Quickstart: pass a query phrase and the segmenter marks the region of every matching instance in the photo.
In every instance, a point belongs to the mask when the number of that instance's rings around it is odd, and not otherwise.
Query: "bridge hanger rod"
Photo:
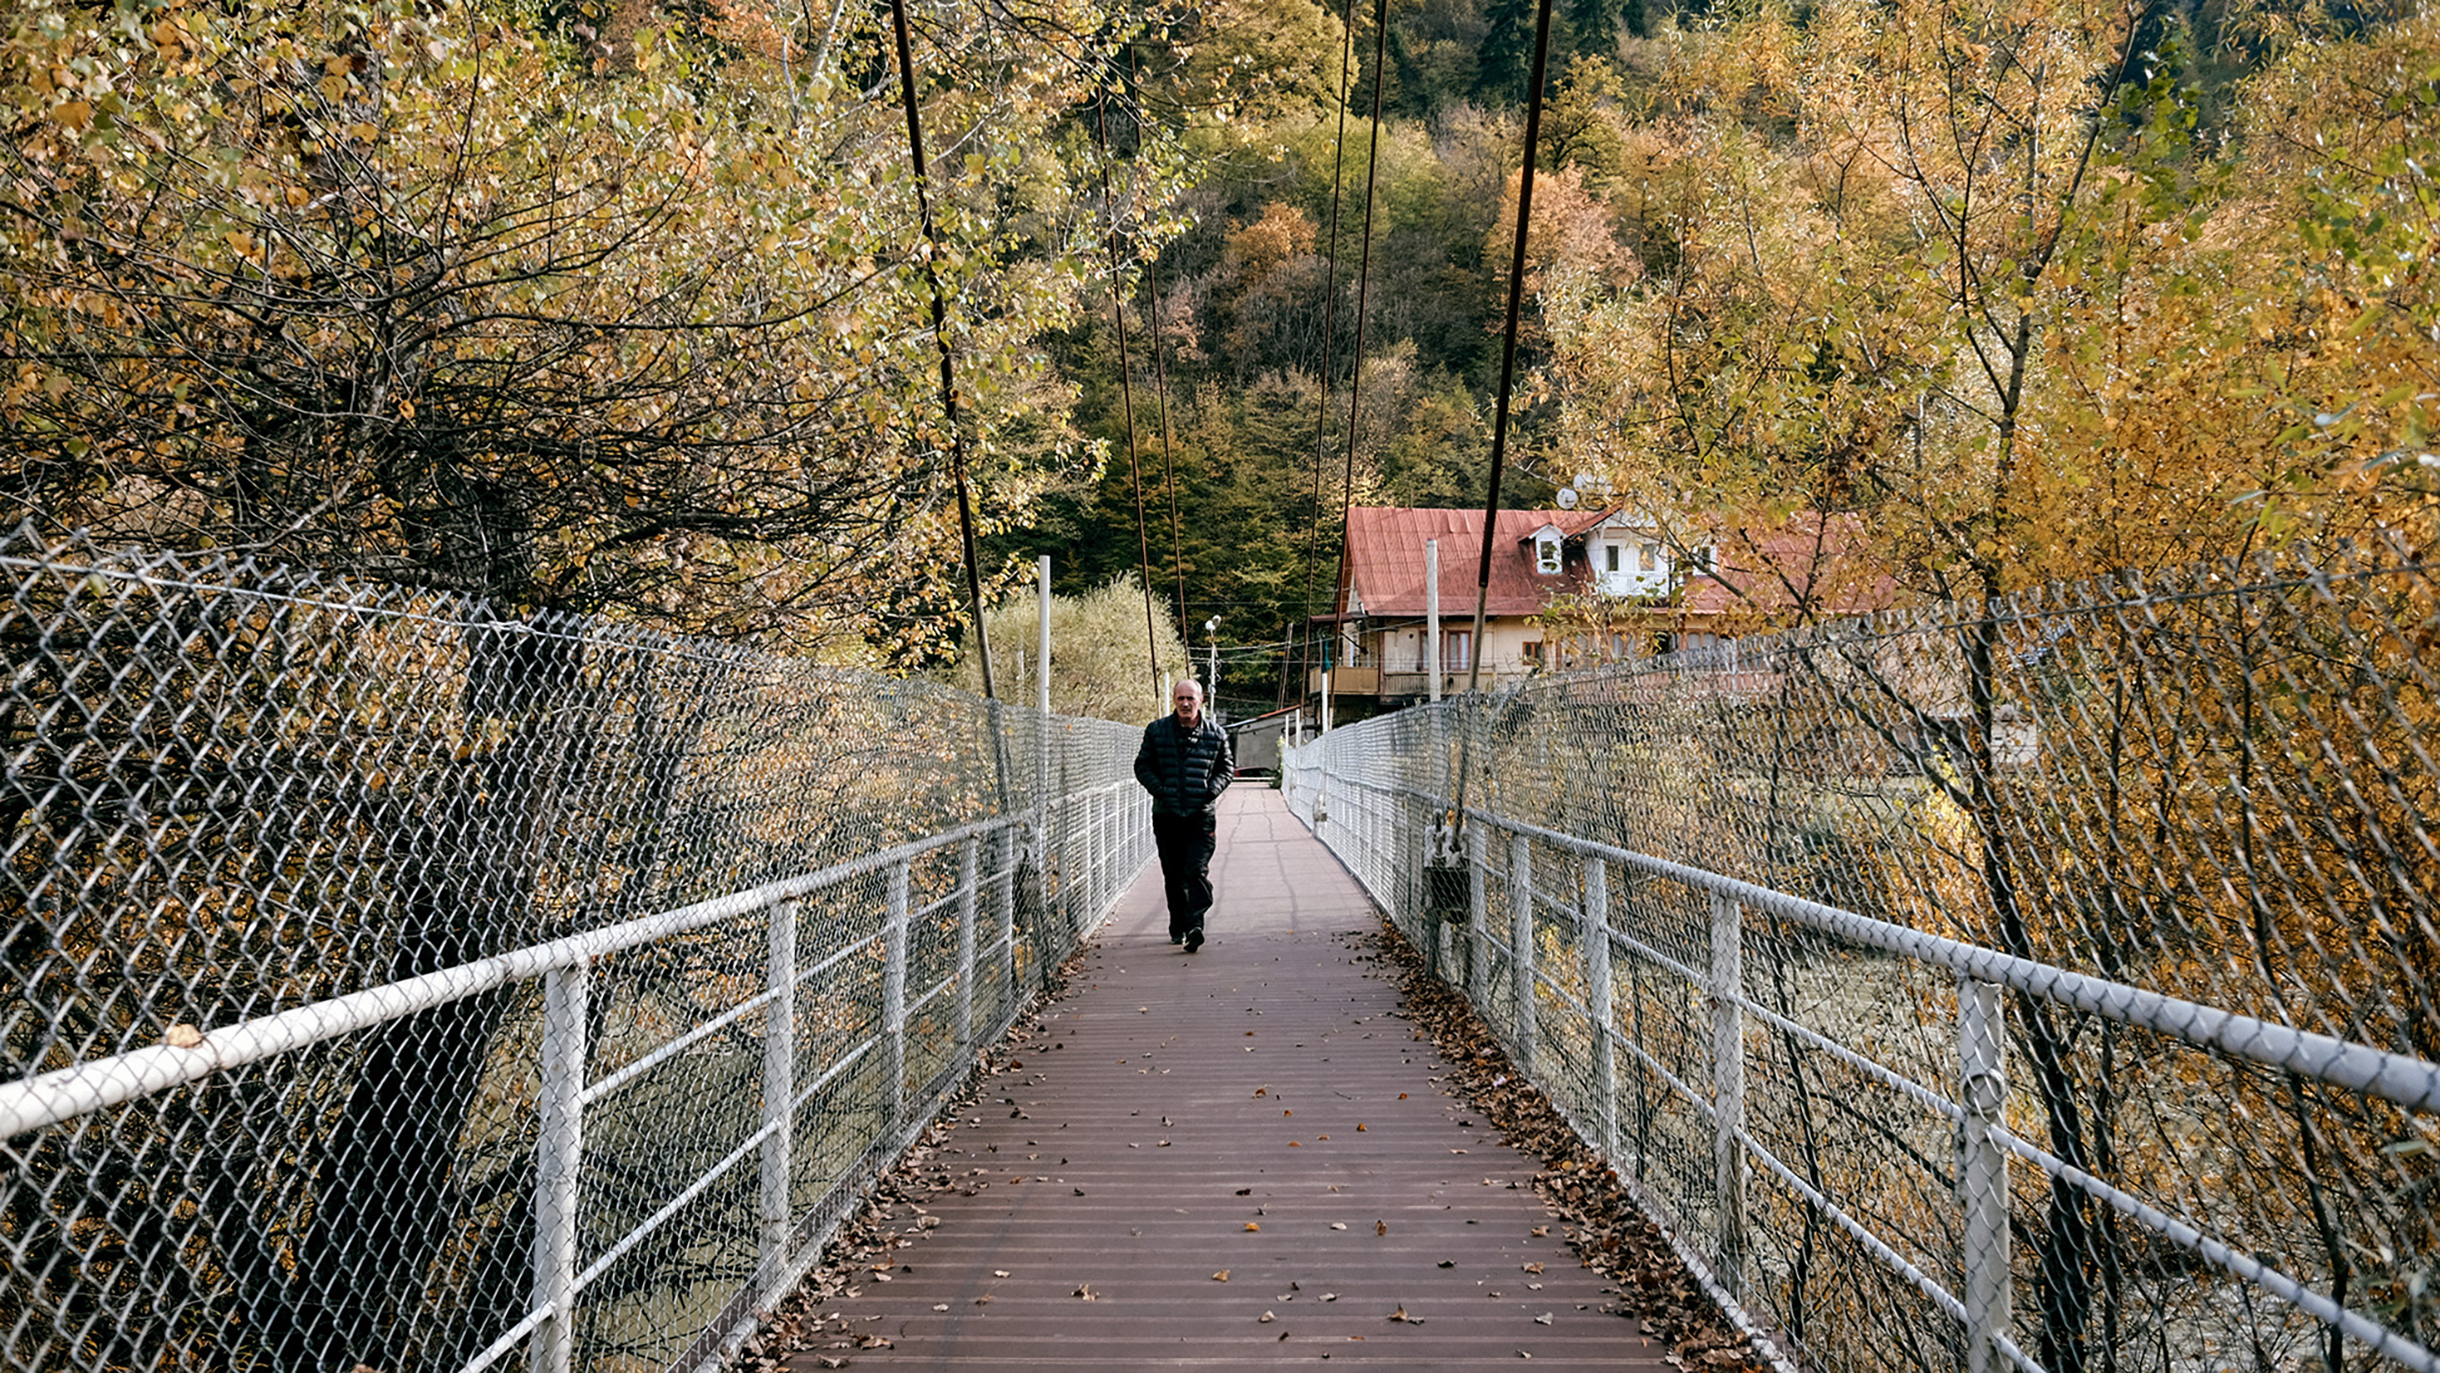
[[[946,248],[928,200],[928,162],[925,156],[904,0],[891,0],[895,44],[919,217],[928,248],[923,266],[931,297],[931,321],[939,362],[939,388],[943,407],[956,494],[969,604],[986,700],[997,702],[993,668],[981,594],[978,555],[954,374],[953,355],[946,325],[946,293],[937,266]]]
[[[1337,251],[1344,158],[1344,140],[1352,54],[1352,22],[1355,0],[1345,0],[1342,27],[1342,65],[1339,87],[1325,288],[1319,399],[1317,404],[1312,487],[1313,515],[1305,550],[1304,619],[1291,636],[1293,642],[1282,674],[1277,706],[1284,709],[1301,650],[1301,661],[1310,669],[1317,545],[1322,527],[1324,464],[1328,448],[1327,429],[1330,413],[1330,384],[1334,360]]]
[[[1100,154],[1100,177],[1108,220],[1106,244],[1110,268],[1110,290],[1118,354],[1119,375],[1126,448],[1139,546],[1139,574],[1144,605],[1149,682],[1155,695],[1162,693],[1157,638],[1153,613],[1147,523],[1136,436],[1128,351],[1122,303],[1118,205],[1113,192],[1109,166],[1112,155],[1106,117],[1107,92],[1105,84],[1096,94],[1096,131]]]
[[[1511,414],[1515,362],[1546,72],[1552,9],[1551,0],[1538,0],[1520,183],[1505,312],[1500,379],[1496,401],[1494,442],[1491,450],[1478,570],[1477,600],[1469,649],[1467,697],[1479,706],[1480,677],[1497,514]],[[1463,735],[1452,827],[1464,826],[1473,730]]]
[[[1157,251],[1146,263],[1151,344],[1156,386],[1156,405],[1164,463],[1164,481],[1169,508],[1177,623],[1183,635],[1187,618],[1176,472],[1170,422],[1167,407],[1167,388],[1161,329],[1161,295],[1158,287]],[[1145,107],[1135,46],[1131,39],[1126,44],[1132,107],[1135,115],[1139,157],[1143,146],[1144,112]]]
[[[1368,310],[1370,250],[1372,244],[1379,146],[1382,135],[1382,111],[1386,57],[1386,0],[1375,0],[1376,45],[1370,110],[1371,128],[1368,149],[1353,360],[1348,405],[1350,416],[1347,429],[1341,517],[1342,538],[1334,584],[1334,608],[1347,579],[1347,540],[1344,533],[1352,506],[1354,474]]]

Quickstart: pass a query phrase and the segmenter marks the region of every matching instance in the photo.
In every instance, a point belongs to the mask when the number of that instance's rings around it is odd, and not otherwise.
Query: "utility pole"
[[[1425,567],[1427,622],[1424,669],[1428,675],[1430,704],[1438,704],[1442,696],[1441,624],[1440,620],[1438,540],[1430,539],[1425,541]]]

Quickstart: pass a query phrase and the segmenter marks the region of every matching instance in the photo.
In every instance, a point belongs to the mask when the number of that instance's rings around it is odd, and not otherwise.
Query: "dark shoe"
[[[1169,942],[1175,945],[1181,943],[1185,936],[1179,933],[1173,933],[1169,935]]]
[[[1189,955],[1198,951],[1204,941],[1204,934],[1202,928],[1198,927],[1189,931],[1184,937],[1184,948]]]

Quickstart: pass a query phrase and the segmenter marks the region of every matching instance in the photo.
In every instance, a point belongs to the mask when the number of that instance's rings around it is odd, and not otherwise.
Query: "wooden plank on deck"
[[[824,1356],[861,1368],[1145,1368],[1370,1363],[1417,1369],[1513,1364],[1617,1370],[1666,1369],[1664,1343],[1646,1340],[1601,1277],[1576,1262],[1529,1184],[1535,1166],[1439,1089],[1440,1057],[1398,1013],[1395,987],[1366,973],[1376,912],[1359,887],[1271,791],[1243,783],[1224,797],[1210,942],[1192,957],[1168,943],[1157,869],[1141,878],[1084,958],[1070,990],[1012,1050],[1023,1068],[997,1075],[936,1155],[976,1193],[944,1192],[926,1206],[934,1226],[899,1206],[897,1268],[826,1305],[824,1343],[879,1335],[889,1347],[820,1349],[791,1356],[790,1369],[817,1370]]]

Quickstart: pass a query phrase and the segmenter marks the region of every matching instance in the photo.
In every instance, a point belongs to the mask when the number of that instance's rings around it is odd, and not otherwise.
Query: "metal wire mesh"
[[[1150,855],[1147,812],[1130,776],[1135,730],[996,706],[952,690],[569,617],[507,622],[440,592],[347,585],[244,562],[40,545],[24,532],[0,540],[0,914],[12,995],[0,1004],[0,1368],[25,1373],[73,1369],[459,1369],[530,1357],[542,1368],[695,1367],[792,1281],[863,1183],[896,1154]]]
[[[1717,1284],[1808,1368],[2114,1370],[2440,1368],[2440,851],[2434,851],[2440,604],[2430,569],[2388,558],[2316,566],[2277,558],[2148,578],[2120,577],[1657,657],[1333,731],[1289,760],[1288,797],[1415,937],[1434,946],[1514,1052]],[[1461,841],[1438,836],[1462,775],[1470,817]],[[1433,854],[1454,854],[1456,875],[1435,880]]]

